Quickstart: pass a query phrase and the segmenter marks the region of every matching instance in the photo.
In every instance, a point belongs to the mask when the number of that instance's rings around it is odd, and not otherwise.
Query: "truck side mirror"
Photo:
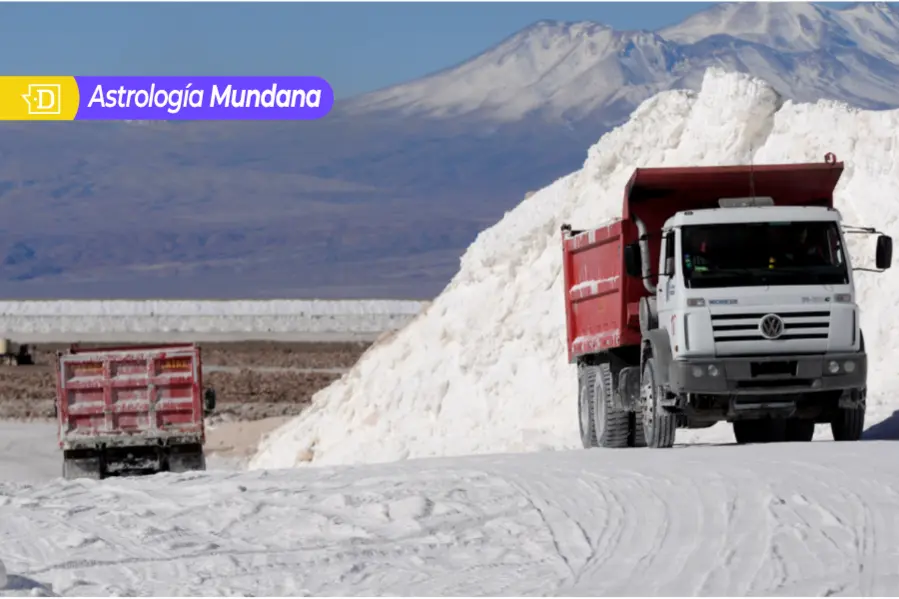
[[[876,247],[876,269],[883,270],[890,268],[892,261],[892,239],[890,236],[882,234],[878,236]]]
[[[214,411],[216,406],[216,393],[214,389],[208,388],[204,392],[204,411],[208,413]]]
[[[626,274],[632,277],[638,278],[642,278],[641,255],[639,246],[637,242],[628,244],[624,246],[624,262]]]

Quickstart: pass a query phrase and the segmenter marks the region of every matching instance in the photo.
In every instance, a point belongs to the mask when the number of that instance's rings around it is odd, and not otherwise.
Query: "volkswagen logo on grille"
[[[770,340],[780,338],[784,331],[784,322],[777,314],[768,314],[761,318],[759,325],[759,330],[762,336]]]

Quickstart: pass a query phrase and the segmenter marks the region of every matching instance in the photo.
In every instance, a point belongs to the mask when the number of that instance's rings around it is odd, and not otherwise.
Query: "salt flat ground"
[[[62,476],[62,453],[57,444],[57,428],[55,422],[41,421],[0,421],[0,480],[0,484],[8,482],[46,482]],[[219,457],[213,453],[208,460],[210,466],[216,468],[234,469],[242,466],[242,461],[233,458],[230,451]],[[213,444],[216,450],[224,444],[225,439],[219,439],[214,430],[207,430],[207,452]],[[228,433],[233,433],[239,427],[248,425],[253,423],[225,423],[221,426],[229,428]],[[2,543],[0,543],[0,560],[3,554]],[[240,441],[245,439],[232,439],[232,441]],[[238,450],[246,449],[239,446]]]
[[[55,423],[36,422],[0,421],[0,480],[5,482],[16,481],[46,481],[61,476],[62,464],[62,456],[56,441],[57,430]],[[0,559],[2,559],[2,549],[0,549]]]
[[[224,469],[190,474],[69,482],[59,479],[59,457],[43,436],[54,434],[50,424],[17,424],[0,428],[0,557],[9,573],[4,594],[119,595],[599,595],[890,595],[899,586],[899,467],[895,441],[831,442],[758,446],[682,446],[671,449],[585,450],[430,459],[361,466],[244,472]]]

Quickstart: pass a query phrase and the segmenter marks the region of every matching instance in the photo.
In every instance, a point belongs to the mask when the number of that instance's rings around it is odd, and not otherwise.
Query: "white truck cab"
[[[659,323],[670,331],[674,359],[785,352],[798,353],[859,350],[858,315],[853,280],[837,210],[817,207],[764,207],[756,208],[713,209],[680,213],[665,222],[657,300]],[[759,311],[774,315],[765,321],[755,316]]]
[[[835,439],[858,439],[863,431],[867,366],[851,266],[838,209],[816,206],[776,206],[756,197],[751,201],[721,199],[722,207],[678,212],[666,221],[661,231],[658,278],[654,291],[653,322],[640,325],[647,334],[667,336],[668,351],[654,357],[653,372],[643,380],[644,394],[661,393],[657,402],[645,397],[644,404],[653,403],[671,412],[658,416],[685,419],[687,427],[700,428],[725,420],[733,422],[738,442],[752,442],[774,434],[792,440],[810,440],[816,422],[831,422]],[[878,242],[877,269],[889,268],[892,241],[883,235]],[[664,377],[654,372],[664,367]]]

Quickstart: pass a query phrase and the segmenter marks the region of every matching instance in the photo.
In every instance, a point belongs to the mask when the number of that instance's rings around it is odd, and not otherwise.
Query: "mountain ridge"
[[[866,108],[882,108],[899,105],[899,94],[891,76],[899,73],[899,10],[886,4],[880,7],[861,4],[839,9],[804,3],[725,3],[711,8],[674,25],[654,30],[617,30],[593,21],[539,20],[479,54],[451,67],[412,81],[368,93],[347,101],[346,107],[352,114],[396,110],[408,115],[426,115],[432,118],[455,117],[487,109],[487,120],[514,121],[525,117],[533,110],[545,109],[560,94],[549,94],[550,90],[570,89],[582,75],[593,75],[606,90],[605,96],[594,87],[580,105],[567,99],[567,104],[557,107],[552,116],[575,113],[584,118],[602,107],[602,100],[609,100],[616,86],[651,85],[653,94],[689,74],[695,89],[706,67],[717,66],[707,53],[730,46],[729,65],[767,79],[777,70],[769,65],[783,59],[794,63],[784,70],[796,71],[807,53],[823,52],[830,58],[857,58],[858,53],[886,62],[870,67],[890,70],[884,81],[863,79],[861,87],[884,85],[870,96],[851,93],[835,94],[832,99],[844,100]],[[826,89],[806,94],[781,80],[782,93],[804,100],[820,96]],[[792,45],[777,35],[778,31],[813,28],[815,36],[794,36]],[[564,56],[547,69],[535,63],[553,50],[552,45],[564,45],[557,53]],[[534,84],[545,82],[549,90],[539,90],[531,101],[516,109],[516,97],[533,90]],[[495,111],[489,109],[491,95],[497,95],[493,83],[497,78],[508,82]],[[748,64],[740,50],[761,55],[769,64]],[[759,21],[768,25],[767,40],[747,26]],[[886,39],[884,43],[863,37],[863,30]],[[509,60],[524,62],[521,72],[507,66]],[[569,73],[553,73],[557,64],[564,62]],[[816,74],[826,82],[827,70],[821,67]],[[472,85],[473,72],[485,82]],[[893,37],[883,35],[883,27],[888,27]],[[817,22],[812,22],[809,15],[817,15]],[[466,93],[451,93],[463,87]],[[698,45],[706,54],[693,50]]]
[[[899,10],[894,6],[858,5],[836,10],[815,5],[721,4],[658,31],[619,31],[597,22],[543,19],[499,41],[484,52],[422,78],[339,102],[323,121],[296,123],[161,123],[152,127],[115,123],[0,123],[0,286],[5,297],[348,297],[433,297],[458,269],[458,258],[478,233],[523,199],[524,194],[581,167],[587,149],[649,97],[671,89],[697,90],[708,67],[740,70],[770,82],[788,100],[832,99],[870,110],[899,107]],[[778,33],[793,26],[801,34],[788,39]]]

